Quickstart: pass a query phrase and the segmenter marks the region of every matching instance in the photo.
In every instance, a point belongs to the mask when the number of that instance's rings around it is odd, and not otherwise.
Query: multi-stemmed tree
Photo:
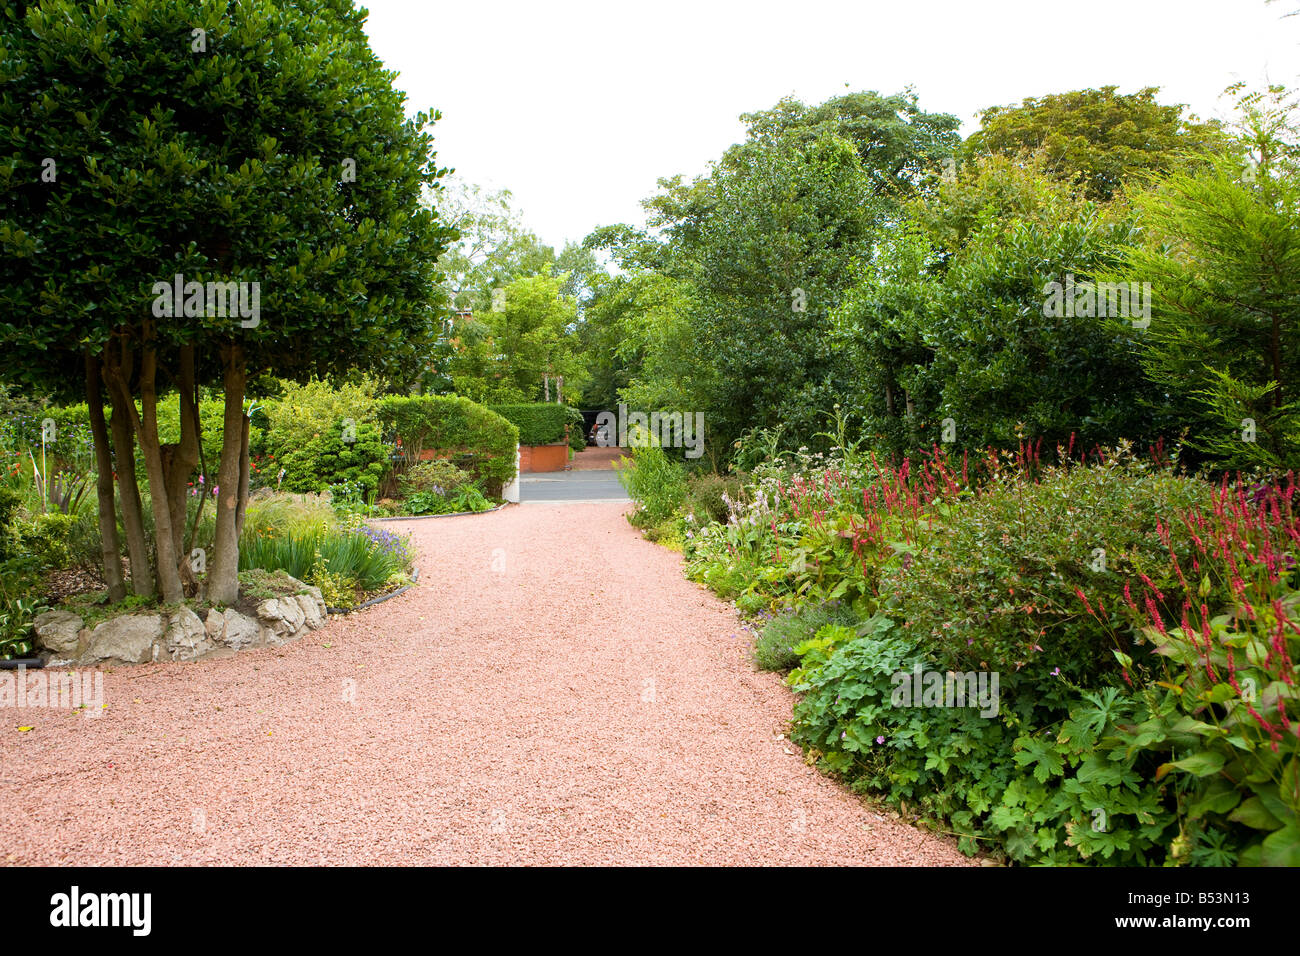
[[[124,595],[116,517],[124,528],[133,591],[179,601],[192,574],[185,549],[186,486],[199,459],[199,386],[216,384],[225,393],[215,541],[208,563],[207,598],[231,604],[238,596],[238,536],[249,482],[245,382],[265,370],[290,379],[362,365],[385,375],[437,336],[435,263],[453,234],[419,199],[440,177],[426,128],[438,115],[405,116],[404,98],[368,47],[361,14],[346,0],[202,2],[143,0],[126,4],[47,1],[5,6],[0,14],[0,344],[0,377],[63,394],[80,391],[88,401],[98,460],[100,524],[109,594]],[[180,394],[180,441],[159,441],[158,394],[172,388]],[[134,465],[137,446],[145,465],[154,530],[149,543]],[[181,302],[161,291],[184,282]]]

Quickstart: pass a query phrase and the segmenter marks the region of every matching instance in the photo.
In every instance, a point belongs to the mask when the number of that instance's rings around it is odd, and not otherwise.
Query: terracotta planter
[[[563,470],[568,462],[569,446],[566,442],[548,445],[520,446],[520,472],[525,473],[554,472]]]

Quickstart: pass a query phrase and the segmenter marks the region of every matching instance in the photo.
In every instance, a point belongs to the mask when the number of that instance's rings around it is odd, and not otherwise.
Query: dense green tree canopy
[[[240,447],[244,381],[263,369],[291,379],[362,364],[380,372],[403,367],[437,335],[436,261],[451,234],[418,201],[438,180],[425,113],[406,118],[403,97],[367,46],[361,13],[345,0],[309,0],[293,4],[256,0],[235,5],[167,0],[87,4],[46,0],[32,5],[5,5],[0,26],[4,82],[0,98],[0,248],[0,373],[10,381],[59,383],[66,392],[82,381],[96,407],[101,380],[114,406],[116,456],[129,461],[137,441],[147,464],[155,523],[156,574],[167,600],[178,598],[184,486],[195,455],[198,409],[191,406],[199,382],[222,383],[226,402],[217,550],[209,581],[214,598],[230,602],[235,594],[233,534],[247,478]],[[232,315],[222,296],[185,294],[185,308],[159,306],[156,284],[170,285],[179,274],[186,283],[242,283],[248,306],[256,293],[259,312]],[[174,387],[182,396],[181,442],[164,448],[157,439],[156,393]],[[134,585],[147,589],[144,552],[133,553]],[[127,511],[138,501],[134,485],[122,490]]]
[[[1088,199],[1107,201],[1130,182],[1143,185],[1150,177],[1169,172],[1188,160],[1188,154],[1200,153],[1217,143],[1218,123],[1202,123],[1187,115],[1181,105],[1162,105],[1154,99],[1160,90],[1152,86],[1131,94],[1120,94],[1114,86],[1026,98],[1019,106],[992,106],[981,112],[983,126],[965,143],[967,154],[990,153],[1008,155],[1041,153],[1049,173],[1081,187]]]

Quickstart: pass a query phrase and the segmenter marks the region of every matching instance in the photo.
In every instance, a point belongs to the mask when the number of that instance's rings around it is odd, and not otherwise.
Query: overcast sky
[[[456,178],[512,191],[526,225],[556,247],[604,223],[644,221],[639,201],[653,193],[658,176],[700,173],[743,133],[739,113],[770,107],[788,93],[812,104],[851,90],[894,93],[911,84],[925,110],[952,112],[972,131],[978,109],[1049,93],[1114,84],[1123,92],[1159,85],[1162,102],[1186,103],[1202,118],[1227,115],[1222,89],[1234,80],[1300,85],[1300,17],[1283,18],[1300,0],[1006,0],[742,0],[704,0],[504,2],[417,0],[365,0],[372,47],[408,95],[410,111],[437,107],[444,116],[434,129],[440,164],[456,167]]]

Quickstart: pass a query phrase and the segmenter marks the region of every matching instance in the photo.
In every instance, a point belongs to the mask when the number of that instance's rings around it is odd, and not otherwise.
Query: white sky
[[[1037,95],[1112,84],[1129,93],[1148,85],[1161,86],[1161,102],[1187,103],[1200,117],[1225,116],[1229,105],[1220,92],[1234,80],[1300,86],[1300,16],[1283,18],[1300,0],[1048,0],[637,0],[486,2],[482,0],[358,0],[371,11],[367,26],[373,49],[408,95],[410,112],[437,107],[444,118],[433,127],[440,165],[455,166],[458,179],[511,190],[526,225],[556,248],[601,224],[644,221],[639,201],[654,193],[658,176],[700,173],[744,132],[738,114],[772,106],[786,93],[812,104],[848,91],[875,90],[886,95],[914,85],[923,109],[955,113],[970,133],[977,110]]]

